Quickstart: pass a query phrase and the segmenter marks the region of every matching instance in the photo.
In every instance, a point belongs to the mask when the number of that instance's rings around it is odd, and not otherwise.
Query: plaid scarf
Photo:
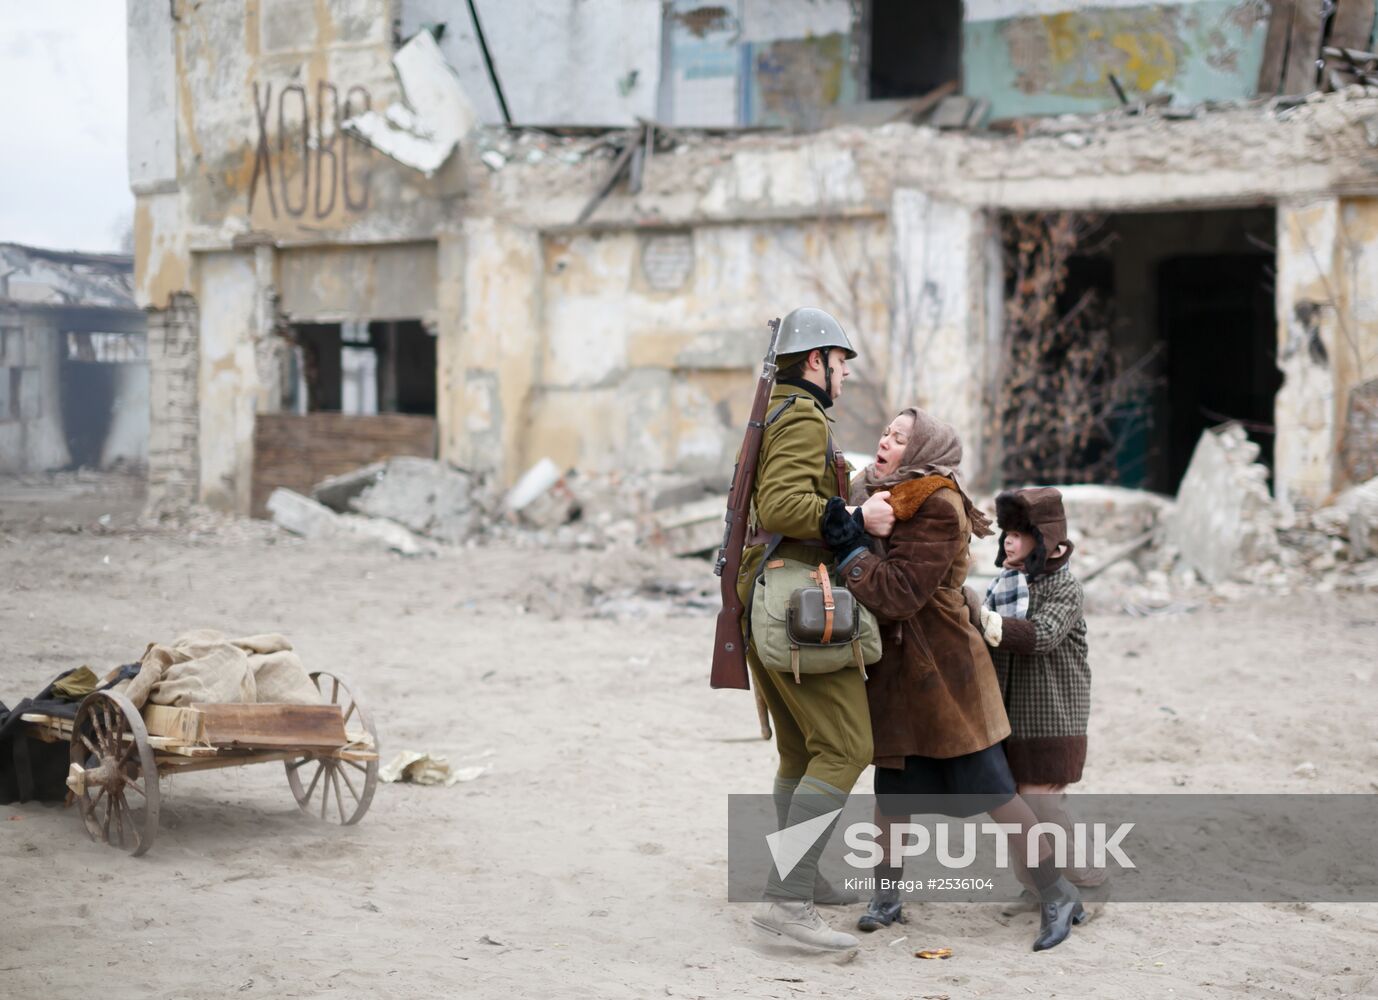
[[[984,604],[1003,618],[1025,619],[1029,608],[1030,596],[1027,579],[1022,571],[1013,569],[1004,569],[989,585],[986,592]]]

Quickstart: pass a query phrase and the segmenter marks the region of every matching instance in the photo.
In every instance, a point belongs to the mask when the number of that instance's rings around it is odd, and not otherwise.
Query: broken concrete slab
[[[349,503],[366,489],[375,484],[386,468],[386,462],[378,462],[360,468],[322,481],[312,489],[311,497],[338,513],[345,513],[350,509]]]
[[[277,488],[268,498],[267,507],[275,523],[286,530],[306,538],[336,538],[350,536],[381,544],[385,547],[404,555],[416,555],[426,550],[421,542],[403,526],[385,519],[338,514],[317,501],[285,488]]]
[[[1317,527],[1331,535],[1344,538],[1349,542],[1352,560],[1359,561],[1378,550],[1378,477],[1364,483],[1350,487],[1341,492],[1332,504],[1315,512],[1311,520]]]
[[[415,533],[449,543],[459,543],[470,537],[479,527],[481,512],[473,499],[474,480],[470,474],[440,461],[413,457],[396,457],[387,461],[383,470],[374,481],[348,503],[352,511],[374,518],[383,518],[397,523]]]
[[[340,515],[338,521],[338,531],[380,543],[390,550],[406,556],[418,555],[427,550],[419,538],[401,525],[385,519],[364,517],[357,515]]]
[[[1203,432],[1178,492],[1175,509],[1167,522],[1167,542],[1179,551],[1181,560],[1207,582],[1218,585],[1240,574],[1249,567],[1277,557],[1279,550],[1276,529],[1276,508],[1267,487],[1268,468],[1256,462],[1259,450],[1239,424],[1232,422]]]
[[[1077,484],[1058,487],[1062,494],[1069,527],[1083,539],[1094,539],[1114,543],[1127,543],[1157,529],[1172,512],[1174,505],[1170,498],[1146,491],[1110,485]]]
[[[286,530],[306,538],[328,537],[339,531],[339,515],[317,501],[285,488],[276,488],[268,498],[266,506],[275,523]]]
[[[383,113],[371,110],[344,120],[342,128],[398,162],[431,176],[444,164],[460,141],[476,124],[477,116],[457,76],[446,61],[431,32],[422,30],[398,50],[392,59],[406,104],[393,104]]]
[[[712,496],[655,512],[646,541],[679,556],[711,554],[722,544],[727,499],[722,496]]]

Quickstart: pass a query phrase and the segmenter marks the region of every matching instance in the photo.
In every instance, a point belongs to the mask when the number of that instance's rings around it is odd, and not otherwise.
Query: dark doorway
[[[872,0],[869,10],[870,30],[869,97],[874,101],[924,95],[947,82],[961,80],[962,3],[958,0]]]
[[[1203,430],[1229,420],[1238,420],[1260,447],[1260,460],[1272,469],[1274,444],[1273,421],[1274,399],[1283,379],[1276,365],[1276,341],[1270,255],[1250,254],[1175,257],[1163,261],[1158,268],[1159,323],[1166,350],[1165,370],[1169,395],[1162,437],[1168,481],[1179,484]]]
[[[1276,364],[1275,271],[1275,209],[1260,207],[1199,211],[1099,214],[1055,212],[1004,217],[1006,377],[1002,389],[1002,474],[1009,483],[1106,482],[1175,494],[1203,430],[1228,421],[1239,421],[1260,450],[1260,460],[1271,469],[1274,455],[1274,400],[1283,380]],[[1077,448],[1059,444],[1069,433]]]

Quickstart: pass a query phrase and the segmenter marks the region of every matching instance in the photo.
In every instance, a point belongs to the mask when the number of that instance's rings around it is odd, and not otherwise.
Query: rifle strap
[[[781,417],[796,401],[799,397],[796,395],[790,395],[778,405],[775,409],[770,412],[765,421],[764,426],[769,427]]]

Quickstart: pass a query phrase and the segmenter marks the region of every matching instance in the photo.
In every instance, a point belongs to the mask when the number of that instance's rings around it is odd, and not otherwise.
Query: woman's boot
[[[1086,918],[1078,890],[1063,877],[1059,876],[1051,884],[1039,888],[1040,913],[1040,929],[1033,945],[1033,951],[1039,951],[1049,949],[1061,943],[1069,935],[1072,926],[1081,924]]]
[[[857,928],[868,933],[890,925],[895,922],[906,922],[903,914],[900,887],[903,871],[902,866],[897,868],[882,867],[877,869],[877,886],[864,914],[858,919]]]

